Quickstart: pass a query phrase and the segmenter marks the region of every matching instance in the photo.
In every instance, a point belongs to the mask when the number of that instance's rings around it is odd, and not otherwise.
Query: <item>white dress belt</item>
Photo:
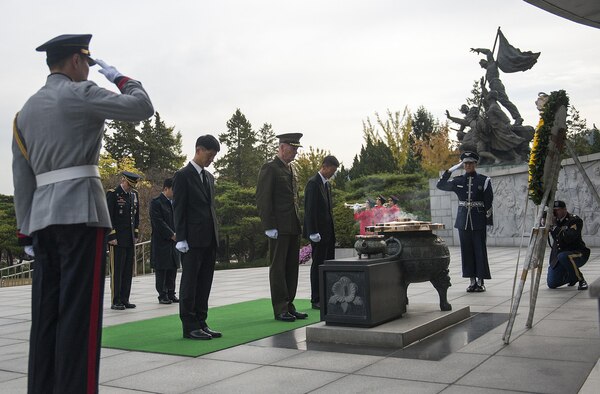
[[[100,178],[99,169],[97,165],[83,165],[81,166],[74,166],[51,171],[36,175],[37,188],[39,187],[64,181],[81,178]]]

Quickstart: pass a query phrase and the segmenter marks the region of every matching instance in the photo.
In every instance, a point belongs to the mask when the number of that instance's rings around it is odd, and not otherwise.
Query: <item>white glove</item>
[[[273,239],[277,239],[278,235],[278,230],[276,229],[269,229],[271,230],[266,230],[265,233],[266,236]]]
[[[100,59],[94,59],[99,66],[102,68],[98,70],[98,71],[106,77],[110,82],[114,83],[117,78],[123,76],[114,66],[110,66]]]
[[[177,242],[176,247],[176,249],[182,253],[185,253],[189,251],[189,247],[187,241],[188,240],[185,240]]]
[[[458,163],[452,167],[447,171],[452,172],[453,172],[458,169],[463,165],[462,161]]]
[[[24,246],[24,252],[28,255],[32,257],[34,257],[34,253],[33,246],[31,245],[26,245],[28,246]]]
[[[315,234],[310,234],[309,237],[311,241],[317,243],[321,241],[321,238],[320,233],[313,233]]]

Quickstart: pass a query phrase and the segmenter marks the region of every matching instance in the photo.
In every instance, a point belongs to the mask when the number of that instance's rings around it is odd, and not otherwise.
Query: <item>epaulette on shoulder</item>
[[[107,192],[115,192],[115,189],[113,188],[109,189],[108,188]]]

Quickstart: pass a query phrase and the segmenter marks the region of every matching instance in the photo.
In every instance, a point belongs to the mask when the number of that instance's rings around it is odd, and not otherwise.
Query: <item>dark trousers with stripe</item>
[[[548,267],[547,284],[549,288],[556,288],[568,283],[575,283],[583,279],[583,276],[578,268],[584,265],[590,257],[583,253],[578,251],[564,251],[557,254],[557,263],[554,267],[550,266]]]
[[[111,299],[113,305],[129,303],[129,299],[131,290],[133,272],[134,246],[112,246],[111,249],[113,256],[111,267]]]
[[[462,265],[462,276],[468,278],[491,279],[491,275],[488,260],[486,242],[486,230],[464,230],[458,229],[459,235],[461,251]]]
[[[98,381],[106,255],[106,229],[77,224],[75,225],[54,225],[33,233],[33,245],[35,256],[32,291],[32,320],[30,340],[28,380],[28,393],[96,393],[98,389]]]
[[[180,294],[179,310],[184,334],[207,326],[208,302],[213,280],[216,255],[216,243],[213,241],[209,247],[191,247],[188,252],[182,254],[182,271],[179,290]]]
[[[299,235],[279,235],[277,239],[273,239],[269,238],[269,256],[271,264],[269,271],[271,298],[273,307],[274,315],[278,315],[285,312],[293,312],[296,310],[293,302],[295,298],[298,284],[299,266]]]

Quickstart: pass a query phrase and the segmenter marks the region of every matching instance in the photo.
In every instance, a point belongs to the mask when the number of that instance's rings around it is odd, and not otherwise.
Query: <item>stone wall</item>
[[[519,246],[523,241],[523,246],[527,247],[537,208],[532,202],[527,200],[528,169],[527,164],[516,166],[478,167],[477,172],[491,177],[494,194],[494,226],[488,229],[487,245],[492,246]],[[583,235],[584,240],[589,247],[600,247],[600,207],[588,188],[573,160],[567,159],[562,162],[562,166],[558,181],[556,199],[565,201],[569,212],[577,214],[584,220]],[[457,196],[452,192],[444,192],[436,188],[437,179],[430,179],[429,184],[432,222],[445,224],[446,230],[437,230],[436,233],[445,240],[448,245],[459,245],[458,232],[453,227],[457,209]],[[579,159],[596,189],[600,191],[600,153],[580,157]],[[462,171],[456,171],[453,175],[460,175]],[[524,232],[525,238],[521,242],[521,236]]]

